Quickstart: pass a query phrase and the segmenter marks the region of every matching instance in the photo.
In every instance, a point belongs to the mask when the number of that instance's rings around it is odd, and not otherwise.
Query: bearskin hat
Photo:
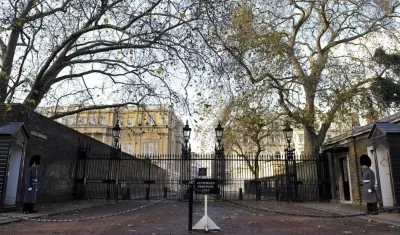
[[[364,154],[360,156],[360,163],[362,166],[365,165],[369,167],[371,167],[371,163],[372,165],[370,157],[367,155]]]
[[[38,155],[35,155],[31,157],[29,164],[29,166],[32,166],[33,164],[38,165],[40,164],[40,158],[42,158]]]

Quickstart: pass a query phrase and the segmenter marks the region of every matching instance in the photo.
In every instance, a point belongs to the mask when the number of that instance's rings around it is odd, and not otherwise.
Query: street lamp
[[[116,148],[120,149],[120,146],[119,141],[121,133],[121,129],[119,124],[119,120],[117,120],[116,124],[112,129],[112,135],[114,139],[113,147]]]
[[[189,142],[191,131],[191,129],[188,124],[188,121],[186,121],[186,125],[183,128],[183,137],[184,143],[182,143],[182,148],[181,169],[180,179],[181,183],[181,187],[185,187],[183,186],[185,183],[187,188],[189,186],[189,182],[191,178],[191,172],[190,174],[191,168],[191,163],[190,158],[191,148]],[[187,190],[183,195],[184,198],[189,198],[189,195]]]
[[[217,157],[218,158],[222,158],[224,154],[224,150],[222,141],[224,129],[219,122],[217,127],[215,129],[216,138],[217,142],[215,145],[215,153]]]
[[[285,160],[286,176],[287,198],[288,202],[292,196],[292,185],[294,184],[295,188],[294,189],[294,198],[291,199],[297,200],[298,196],[297,174],[297,171],[296,162],[294,158],[294,149],[292,149],[290,145],[292,140],[293,134],[293,129],[288,125],[290,124],[286,124],[286,126],[283,131],[284,132],[284,136],[286,140],[288,145],[286,149],[285,150]]]
[[[190,155],[191,149],[189,142],[191,131],[191,129],[188,124],[188,121],[186,121],[186,125],[183,128],[183,133],[184,143],[182,145],[182,157],[185,159],[189,159]]]
[[[283,131],[284,135],[285,138],[288,144],[288,150],[290,150],[290,144],[292,139],[293,133],[293,129],[287,124]]]

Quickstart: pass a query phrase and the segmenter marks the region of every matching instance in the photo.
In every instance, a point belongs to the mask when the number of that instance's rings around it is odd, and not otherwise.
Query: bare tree
[[[258,179],[260,171],[259,160],[260,156],[268,151],[268,148],[272,148],[271,143],[268,143],[272,133],[281,133],[281,128],[279,124],[281,115],[273,112],[275,109],[273,102],[267,90],[261,89],[243,89],[240,94],[230,100],[225,104],[221,114],[225,128],[224,143],[227,152],[233,153],[244,159],[250,171],[252,172],[254,179]]]
[[[346,103],[350,102],[359,94],[370,95],[370,86],[376,77],[369,65],[374,50],[382,40],[397,40],[399,26],[398,22],[400,2],[396,0],[390,1],[367,1],[363,0],[345,1],[326,0],[304,1],[285,0],[268,1],[250,0],[248,1],[232,1],[228,4],[223,3],[208,5],[209,31],[208,44],[224,58],[226,63],[225,67],[229,77],[238,80],[248,80],[258,87],[263,80],[275,89],[280,106],[290,118],[304,126],[305,136],[305,154],[314,154],[318,152],[320,145],[324,142],[327,131],[338,112],[346,112],[363,111],[361,107],[346,107]],[[323,122],[320,127],[317,121]]]
[[[44,99],[55,106],[70,103],[83,104],[92,109],[109,107],[110,103],[104,104],[111,99],[118,105],[126,103],[137,104],[155,102],[174,103],[185,100],[185,90],[198,68],[207,67],[207,48],[199,48],[201,37],[197,37],[195,28],[201,23],[199,1],[193,0],[184,1],[174,0],[141,0],[135,1],[113,0],[18,0],[7,2],[3,1],[0,12],[0,45],[1,51],[0,84],[0,103],[20,102],[34,110]],[[111,97],[106,96],[106,90],[112,90]],[[58,117],[63,115],[54,113]]]

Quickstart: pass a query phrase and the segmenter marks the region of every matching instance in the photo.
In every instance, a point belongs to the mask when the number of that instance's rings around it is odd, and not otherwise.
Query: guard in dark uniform
[[[37,198],[38,182],[38,178],[37,167],[40,163],[40,156],[38,155],[34,155],[30,160],[28,170],[25,175],[25,192],[24,196],[23,213],[25,214],[32,213],[36,213],[39,211],[34,210],[34,203],[36,203]]]
[[[377,207],[378,197],[377,193],[375,189],[375,176],[374,172],[370,169],[371,165],[371,159],[366,155],[361,155],[360,158],[360,163],[362,166],[362,179],[363,185],[364,199],[367,204],[367,213],[370,214],[377,215],[378,208]]]

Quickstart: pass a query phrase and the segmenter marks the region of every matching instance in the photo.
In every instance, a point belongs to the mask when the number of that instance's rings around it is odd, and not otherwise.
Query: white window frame
[[[104,125],[105,123],[105,118],[102,116],[100,116],[98,120],[98,121],[100,125]]]
[[[145,142],[142,147],[143,149],[142,153],[146,155],[157,155],[158,153],[158,143],[154,142]]]
[[[304,134],[298,134],[299,142],[299,143],[303,144],[304,142]]]
[[[83,125],[83,118],[81,117],[79,117],[77,121],[78,126],[79,125]]]
[[[126,146],[126,153],[131,154],[132,154],[132,144],[131,143],[127,143]]]
[[[153,126],[155,123],[154,117],[152,115],[148,114],[148,122],[150,126]]]
[[[95,124],[95,118],[93,116],[89,116],[88,119],[88,124],[93,125]]]
[[[129,117],[127,120],[127,125],[129,126],[133,126],[134,125],[134,121],[132,117]]]

